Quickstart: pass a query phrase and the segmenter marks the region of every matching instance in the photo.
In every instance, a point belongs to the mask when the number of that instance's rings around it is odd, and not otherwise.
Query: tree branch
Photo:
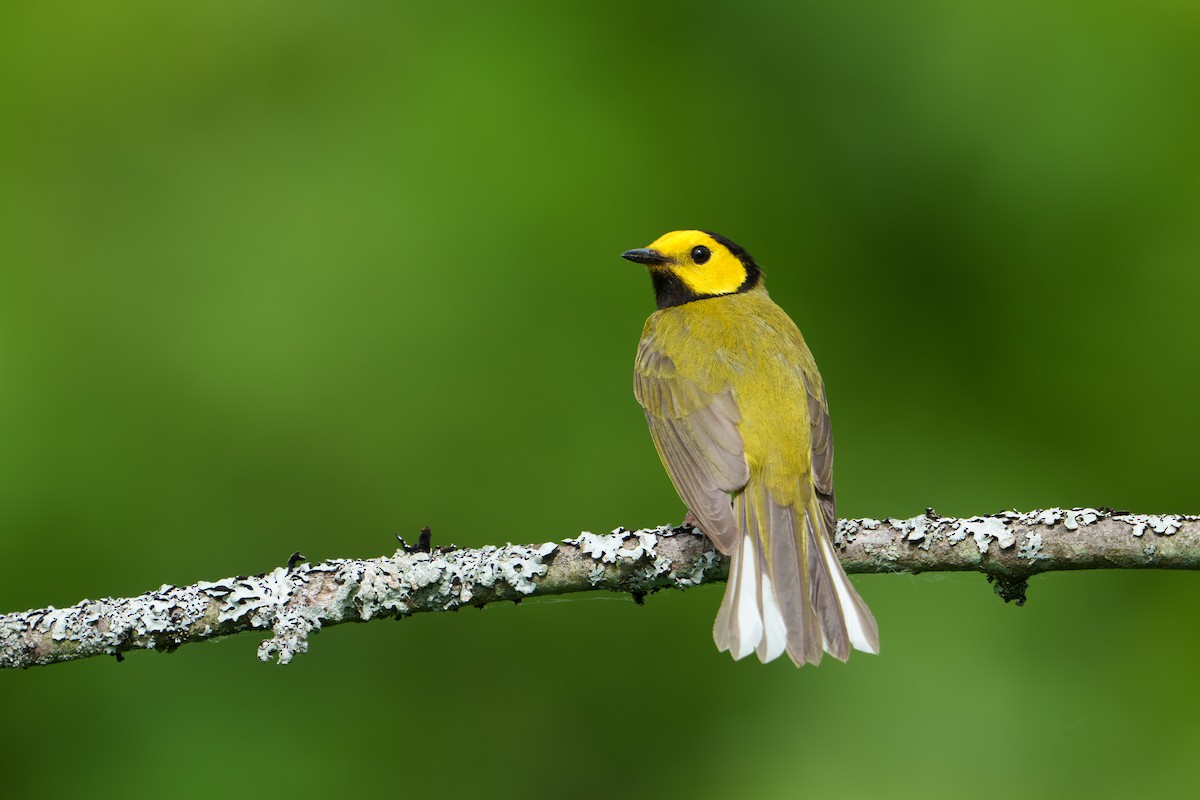
[[[66,609],[47,608],[0,616],[0,668],[26,667],[139,649],[173,650],[183,644],[254,629],[270,629],[274,635],[259,646],[259,660],[286,663],[308,648],[308,635],[324,626],[505,601],[520,601],[523,597],[601,590],[630,593],[639,603],[647,593],[726,580],[729,563],[694,529],[664,527],[597,536],[588,532],[556,544],[432,550],[425,547],[400,549],[394,556],[363,560],[335,559],[318,564],[281,567],[269,573],[160,589],[133,598],[88,600]],[[1139,515],[1096,509],[1048,510],[1022,514],[1011,512],[961,519],[941,517],[931,512],[908,520],[840,520],[835,540],[848,573],[951,571],[979,571],[988,575],[1003,599],[1024,603],[1027,577],[1046,571],[1105,568],[1200,569],[1200,517]]]

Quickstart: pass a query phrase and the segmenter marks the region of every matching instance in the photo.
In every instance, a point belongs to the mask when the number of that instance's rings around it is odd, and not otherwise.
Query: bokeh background
[[[1197,512],[1196,399],[1200,384],[1200,11],[1194,2],[1077,0],[718,2],[315,3],[311,2],[4,3],[0,31],[0,612],[272,569],[297,549],[314,558],[382,555],[426,524],[441,544],[525,542],[680,520],[683,510],[659,465],[631,393],[632,352],[653,299],[644,272],[616,255],[677,227],[713,228],[743,243],[764,266],[773,295],[802,324],[827,380],[838,446],[837,483],[842,516],[980,513],[1056,505],[1106,505],[1148,512]],[[640,609],[625,596],[593,595],[327,630],[288,668],[257,663],[257,636],[0,675],[0,770],[6,795],[211,797],[240,794],[544,797],[1114,797],[1167,795],[1192,784],[1199,744],[1200,582],[1194,574],[1098,572],[1037,577],[1026,608],[1004,606],[979,575],[865,576],[854,579],[880,621],[884,654],[798,671],[786,663],[731,662],[709,640],[722,586],[653,597]]]

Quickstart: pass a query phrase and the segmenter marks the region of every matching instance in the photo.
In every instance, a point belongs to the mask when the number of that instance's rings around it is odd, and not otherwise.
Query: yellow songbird
[[[648,247],[629,250],[622,257],[648,266],[659,308],[646,321],[636,358],[634,387],[658,453],[693,521],[731,561],[728,583],[713,631],[717,647],[739,659],[754,651],[764,663],[786,652],[797,666],[819,662],[824,652],[846,661],[852,648],[878,653],[877,624],[841,568],[830,537],[837,523],[832,478],[833,445],[825,391],[813,358],[796,324],[768,297],[760,268],[746,251],[725,237],[709,232],[686,230],[667,233]]]

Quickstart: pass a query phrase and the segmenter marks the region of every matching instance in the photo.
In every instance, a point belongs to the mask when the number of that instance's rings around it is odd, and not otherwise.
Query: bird
[[[836,515],[832,470],[834,449],[826,393],[813,357],[797,325],[767,294],[762,270],[748,252],[730,239],[706,230],[677,230],[665,234],[646,247],[626,250],[621,257],[647,267],[658,307],[645,322],[635,359],[634,390],[662,463],[688,511],[685,521],[697,526],[730,561],[728,584],[713,628],[717,649],[739,660],[754,652],[764,664],[786,653],[796,666],[819,663],[824,653],[846,662],[852,649],[879,653],[877,622],[843,571],[833,543]]]

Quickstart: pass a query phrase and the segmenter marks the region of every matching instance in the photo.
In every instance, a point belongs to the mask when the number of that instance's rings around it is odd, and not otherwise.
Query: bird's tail
[[[741,537],[734,546],[726,592],[713,630],[717,647],[739,659],[754,651],[764,663],[786,652],[797,666],[819,662],[824,651],[845,662],[852,648],[878,654],[878,630],[872,615],[845,575],[836,554],[821,510],[815,496],[803,508],[777,505],[763,488],[752,488],[753,482],[734,498],[733,512]]]

